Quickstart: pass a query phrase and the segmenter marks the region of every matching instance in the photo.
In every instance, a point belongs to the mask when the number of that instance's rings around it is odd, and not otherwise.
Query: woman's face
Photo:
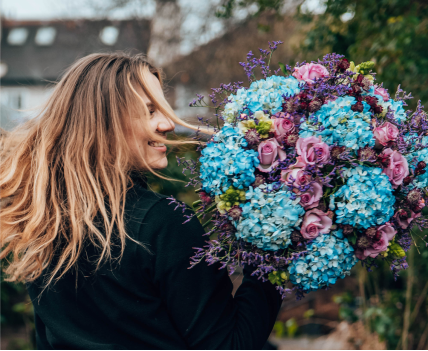
[[[168,166],[168,162],[166,156],[166,148],[165,144],[151,141],[145,131],[145,127],[141,123],[140,118],[131,118],[131,121],[129,125],[125,130],[127,141],[135,160],[141,160],[142,155],[152,169],[162,169]],[[174,123],[157,110],[140,86],[133,86],[146,105],[150,113],[149,127],[151,131],[166,139],[166,133],[173,131],[175,127]],[[152,74],[150,74],[149,81],[150,86],[154,93],[155,94],[163,94],[163,92],[159,80]],[[137,167],[144,168],[144,163],[141,161],[137,161],[135,165]]]

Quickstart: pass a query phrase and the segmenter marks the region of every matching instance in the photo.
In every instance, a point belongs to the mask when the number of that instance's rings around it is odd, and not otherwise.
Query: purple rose
[[[313,208],[318,206],[319,205],[319,201],[321,198],[323,194],[322,187],[322,185],[317,182],[313,182],[309,185],[309,189],[304,192],[300,195],[300,203],[302,207],[304,207],[305,210]]]
[[[383,172],[388,176],[393,188],[395,189],[403,183],[403,179],[409,175],[409,170],[408,163],[405,157],[397,151],[388,148],[383,151],[383,155],[389,158],[389,164],[387,168],[384,168]]]
[[[273,116],[271,116],[271,120],[273,121],[274,131],[275,138],[276,138],[278,142],[282,143],[286,134],[288,134],[294,131],[295,127],[295,126],[292,120],[292,116],[288,113],[280,112],[281,113],[277,113]]]
[[[314,79],[318,79],[329,75],[327,68],[319,64],[309,63],[306,64],[300,67],[296,67],[294,73],[292,74],[295,78],[299,80],[303,80],[307,83],[310,84],[314,83]]]
[[[387,102],[390,98],[390,97],[386,89],[376,86],[374,92],[375,95],[378,95],[382,97],[385,102]]]
[[[315,239],[318,235],[322,234],[326,234],[330,232],[330,229],[332,225],[332,219],[328,215],[328,214],[318,209],[314,209],[307,211],[302,223],[301,230],[300,232],[305,239],[310,240]]]
[[[270,172],[274,166],[278,164],[279,160],[284,160],[286,157],[286,153],[281,148],[278,142],[275,138],[271,138],[261,142],[258,147],[258,157],[260,161],[260,165],[256,167],[262,172]]]
[[[320,140],[322,139],[312,136],[305,138],[299,138],[297,142],[296,147],[297,154],[301,156],[303,162],[307,164],[313,165],[317,163],[320,164],[324,164],[328,162],[330,158],[330,153],[329,146],[325,143]]]

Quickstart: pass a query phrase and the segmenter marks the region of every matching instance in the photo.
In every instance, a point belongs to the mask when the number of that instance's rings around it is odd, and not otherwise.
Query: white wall
[[[51,94],[54,88],[38,87],[2,86],[1,91],[1,99],[0,97],[1,104],[11,109],[20,110],[24,110],[36,108],[40,106],[45,102]]]

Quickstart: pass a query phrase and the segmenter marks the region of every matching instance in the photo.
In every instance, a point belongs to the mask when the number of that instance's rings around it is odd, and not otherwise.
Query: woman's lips
[[[149,144],[149,146],[161,152],[166,152],[167,149],[165,144],[158,142],[151,141],[147,144]]]

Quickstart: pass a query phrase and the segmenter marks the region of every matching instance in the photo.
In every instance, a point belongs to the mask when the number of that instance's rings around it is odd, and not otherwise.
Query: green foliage
[[[269,280],[272,284],[280,286],[284,284],[284,283],[288,278],[286,271],[280,270],[276,271],[274,271],[270,273],[269,272],[268,278]]]
[[[384,86],[393,94],[399,84],[408,92],[413,92],[416,97],[424,102],[428,102],[428,57],[426,53],[426,44],[428,40],[428,5],[427,1],[411,0],[326,0],[325,5],[327,10],[321,15],[315,15],[299,12],[298,19],[310,25],[304,41],[302,47],[308,59],[330,52],[339,53],[356,62],[365,61],[369,59],[374,62],[374,68],[378,74],[377,81],[384,82]],[[415,107],[416,99],[409,104]],[[366,67],[361,67],[366,74]]]

